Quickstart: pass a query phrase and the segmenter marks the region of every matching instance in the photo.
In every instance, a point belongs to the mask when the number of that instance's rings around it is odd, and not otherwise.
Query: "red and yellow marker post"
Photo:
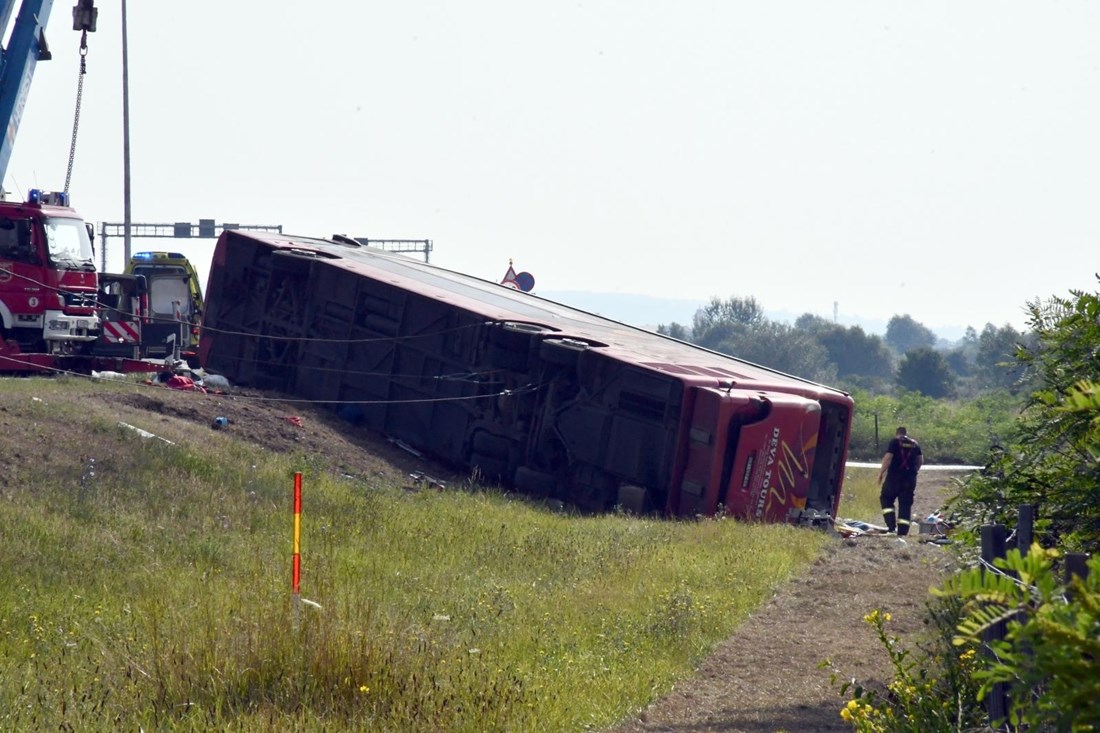
[[[301,567],[300,552],[302,493],[302,472],[295,472],[294,477],[293,502],[293,544],[292,567],[292,594],[293,600],[295,629],[297,627],[300,616],[301,601],[300,594],[300,571]]]
[[[302,603],[320,611],[323,607],[313,600],[303,599],[300,594],[301,564],[301,521],[302,499],[302,472],[295,472],[294,477],[293,504],[293,543],[292,566],[292,582],[293,616],[294,629],[298,630]]]

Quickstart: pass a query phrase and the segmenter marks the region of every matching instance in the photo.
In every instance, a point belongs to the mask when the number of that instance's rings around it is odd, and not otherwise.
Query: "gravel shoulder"
[[[634,719],[614,728],[612,733],[688,732],[757,733],[833,731],[852,730],[838,715],[845,700],[830,681],[830,671],[819,666],[829,659],[843,678],[854,678],[869,685],[884,684],[891,679],[889,660],[864,616],[876,608],[893,615],[887,630],[911,647],[924,633],[924,614],[929,591],[951,568],[953,557],[949,547],[919,542],[919,535],[912,535],[904,542],[878,535],[834,540],[816,563],[797,578],[785,584],[728,639],[700,664],[696,672]],[[921,518],[940,508],[953,474],[925,471],[921,476],[912,516]]]

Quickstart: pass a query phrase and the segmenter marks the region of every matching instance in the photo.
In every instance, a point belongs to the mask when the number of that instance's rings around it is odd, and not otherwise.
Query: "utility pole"
[[[123,119],[124,187],[124,264],[129,262],[131,258],[131,204],[130,171],[129,120],[128,77],[127,19],[126,0],[121,0],[122,26],[122,74],[123,96]]]

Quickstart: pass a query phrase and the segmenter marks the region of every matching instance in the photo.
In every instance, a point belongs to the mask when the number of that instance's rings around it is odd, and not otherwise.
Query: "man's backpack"
[[[899,440],[898,467],[901,472],[907,474],[916,474],[919,468],[917,457],[919,453],[919,446],[915,440],[906,436],[902,436]]]

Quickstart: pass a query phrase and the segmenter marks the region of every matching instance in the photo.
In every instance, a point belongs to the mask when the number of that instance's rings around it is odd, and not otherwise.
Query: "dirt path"
[[[822,558],[802,577],[786,585],[701,664],[695,675],[637,717],[608,733],[692,732],[753,733],[836,731],[852,730],[838,715],[844,700],[830,683],[830,671],[818,667],[827,658],[849,679],[889,681],[888,659],[863,616],[877,608],[893,615],[888,630],[908,643],[923,631],[924,610],[929,587],[935,585],[949,567],[952,554],[942,546],[922,543],[912,536],[903,544],[896,538],[868,536],[847,540],[837,539]],[[939,508],[951,476],[926,470],[921,476],[913,517],[922,517]]]

